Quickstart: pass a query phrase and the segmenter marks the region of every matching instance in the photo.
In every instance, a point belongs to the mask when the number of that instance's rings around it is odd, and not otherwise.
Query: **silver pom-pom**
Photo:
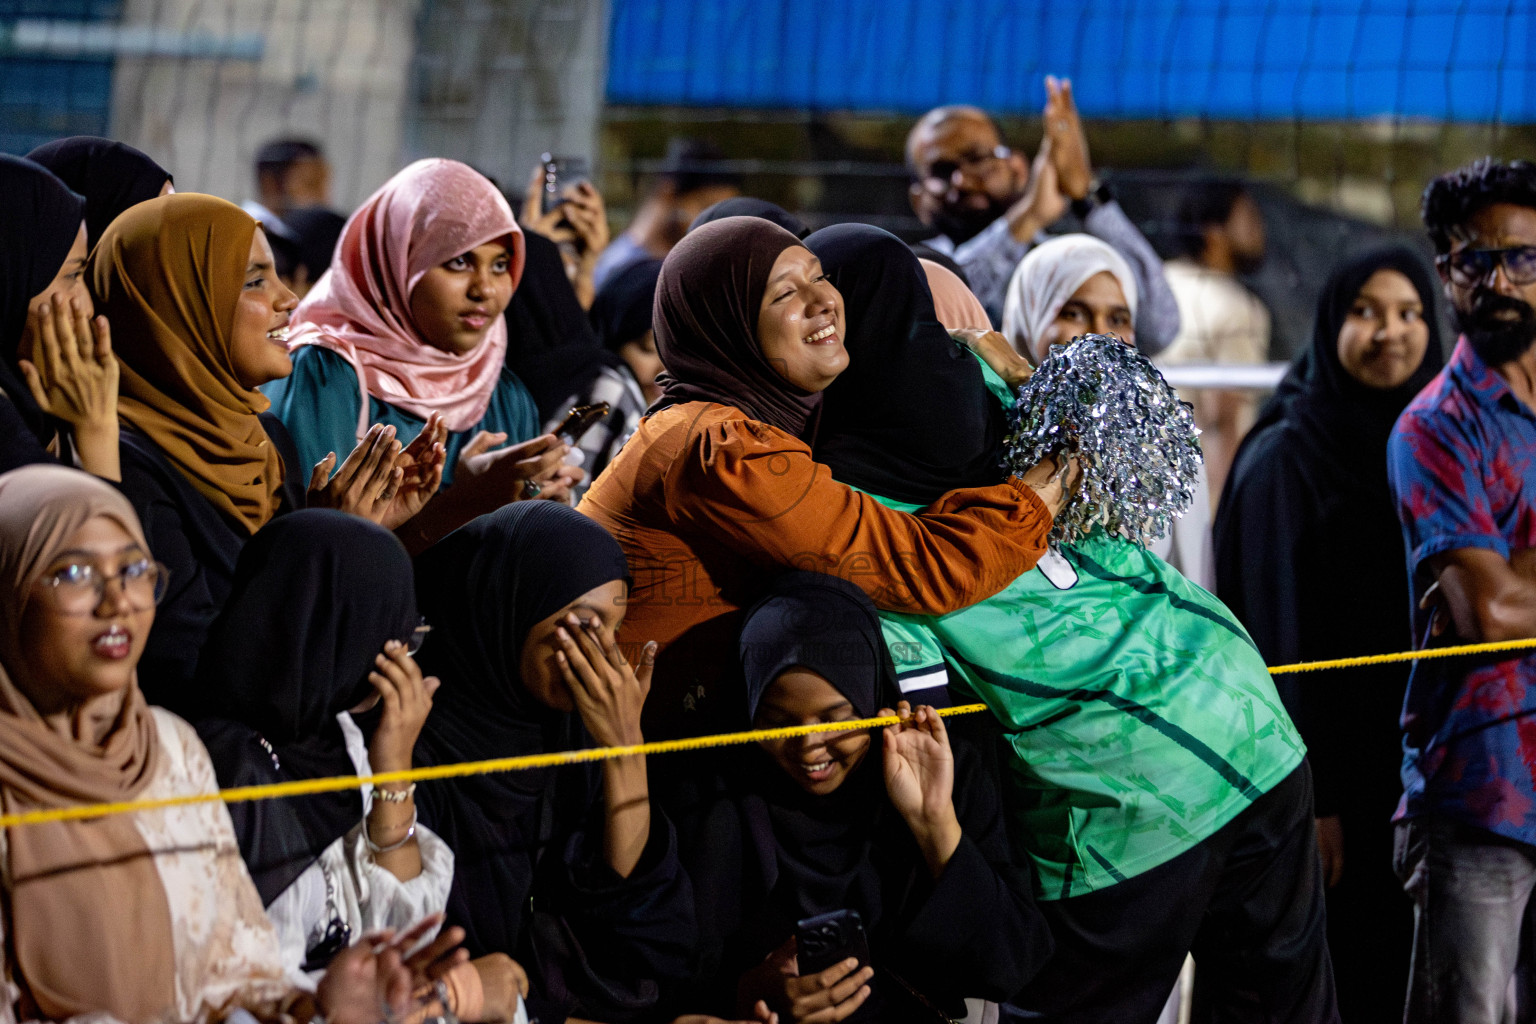
[[[1028,381],[1018,388],[1005,455],[1005,468],[1019,475],[1049,457],[1076,457],[1082,469],[1081,484],[1056,518],[1051,536],[1052,545],[1072,542],[1100,528],[1144,546],[1165,535],[1193,502],[1202,456],[1192,412],[1148,359],[1114,336],[1088,334],[1053,349]]]

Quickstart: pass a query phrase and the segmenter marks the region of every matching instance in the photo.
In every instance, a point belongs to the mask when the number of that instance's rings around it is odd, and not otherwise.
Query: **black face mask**
[[[1513,361],[1526,353],[1536,341],[1536,309],[1526,302],[1479,287],[1472,294],[1472,307],[1468,310],[1454,309],[1456,323],[1480,358],[1491,367]],[[1506,311],[1516,313],[1513,319],[1498,315]]]

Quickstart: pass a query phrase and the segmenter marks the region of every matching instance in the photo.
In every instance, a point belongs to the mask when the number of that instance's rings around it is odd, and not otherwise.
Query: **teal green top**
[[[361,393],[356,371],[341,355],[319,346],[306,344],[293,353],[293,374],[262,389],[272,403],[272,409],[292,434],[305,472],[333,451],[340,462],[357,446]],[[508,433],[508,445],[528,440],[540,434],[536,404],[517,375],[504,367],[483,419],[472,428],[448,434],[444,486],[449,485],[460,448],[482,430]],[[424,419],[369,395],[369,424],[395,425],[401,444],[409,443],[426,423]]]
[[[1294,770],[1304,757],[1305,746],[1283,707],[1261,656],[1240,624],[1221,602],[1140,546],[1100,532],[1048,555],[996,596],[940,618],[881,612],[885,634],[903,684],[930,678],[943,665],[991,711],[1004,728],[1012,755],[1003,771],[1011,828],[1016,844],[1034,861],[1038,898],[1057,899],[1096,891],[1156,867],[1205,840]],[[880,498],[887,506],[911,512],[916,507]]]

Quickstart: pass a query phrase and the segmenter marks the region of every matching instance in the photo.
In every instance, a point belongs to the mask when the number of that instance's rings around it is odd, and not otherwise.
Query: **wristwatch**
[[[1095,178],[1090,184],[1089,191],[1081,198],[1072,200],[1071,209],[1074,215],[1080,220],[1085,219],[1092,211],[1113,201],[1114,195],[1108,183]]]

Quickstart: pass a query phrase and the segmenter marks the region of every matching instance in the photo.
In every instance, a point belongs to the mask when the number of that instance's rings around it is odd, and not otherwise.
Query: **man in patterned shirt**
[[[1093,172],[1086,137],[1072,97],[1071,82],[1046,78],[1048,98],[1044,113],[1045,136],[1032,168],[1024,155],[1003,145],[997,127],[984,111],[970,106],[942,106],[929,111],[910,129],[905,150],[912,179],[908,195],[918,220],[941,233],[923,241],[926,246],[953,258],[964,270],[968,284],[998,326],[1008,282],[1022,259],[1071,208],[1086,232],[1112,245],[1131,264],[1141,298],[1135,328],[1139,350],[1150,356],[1163,351],[1180,332],[1178,303],[1164,278],[1161,259]]]
[[[1447,367],[1405,410],[1388,445],[1388,469],[1404,533],[1413,588],[1415,634],[1425,646],[1536,637],[1536,252],[1536,164],[1483,160],[1434,180],[1425,191],[1422,213],[1462,335]],[[1396,867],[1416,908],[1415,940],[1406,1021],[1494,1022],[1515,1018],[1506,1002],[1521,955],[1521,935],[1536,875],[1536,654],[1420,661],[1412,671],[1402,714],[1404,795],[1398,811]]]

